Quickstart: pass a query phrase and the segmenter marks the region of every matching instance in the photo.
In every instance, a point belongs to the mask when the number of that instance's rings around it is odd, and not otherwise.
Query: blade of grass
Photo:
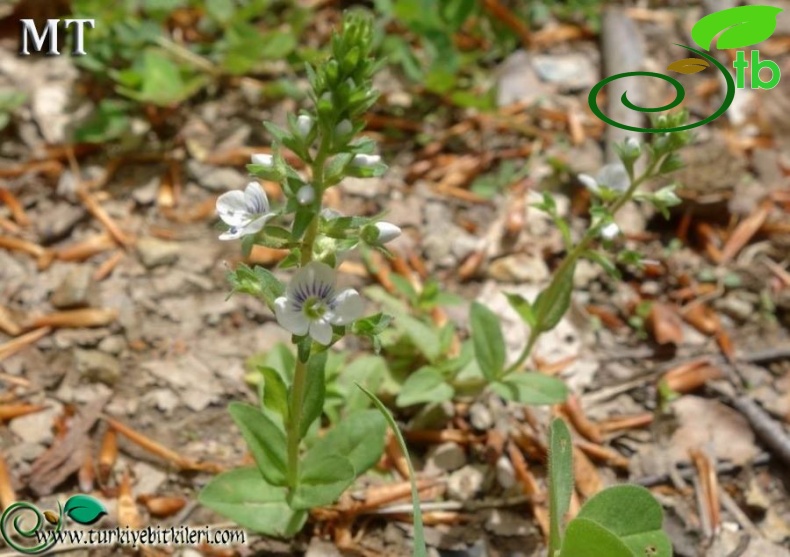
[[[414,534],[414,548],[413,553],[414,557],[427,557],[427,551],[424,539],[423,524],[420,502],[414,471],[407,449],[404,439],[392,415],[379,399],[372,393],[357,383],[357,387],[361,389],[371,400],[387,421],[394,433],[408,465],[412,499]]]

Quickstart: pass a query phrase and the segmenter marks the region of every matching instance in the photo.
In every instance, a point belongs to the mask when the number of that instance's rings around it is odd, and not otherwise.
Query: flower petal
[[[239,227],[231,226],[227,231],[223,233],[219,236],[219,240],[225,241],[228,240],[233,240],[237,239],[241,237],[245,234],[243,228]]]
[[[272,218],[275,215],[271,213],[266,213],[245,224],[243,228],[243,235],[254,234],[258,232],[265,226],[266,222]]]
[[[303,299],[310,296],[315,296],[327,301],[334,297],[335,272],[330,266],[320,262],[312,262],[299,270],[288,285],[287,294],[290,299],[302,298]]]
[[[357,319],[362,315],[364,308],[363,302],[357,291],[353,289],[347,289],[337,295],[333,304],[332,311],[326,314],[326,318],[333,324],[338,325],[346,325],[351,323]]]
[[[292,333],[299,336],[305,335],[308,331],[310,325],[310,321],[302,312],[294,310],[286,297],[279,297],[274,302],[276,318],[279,324]]]
[[[216,201],[216,210],[219,216],[224,222],[230,226],[241,226],[250,220],[244,193],[237,190],[223,193]]]
[[[586,174],[579,174],[578,179],[587,189],[594,193],[598,192],[599,186],[596,180],[592,177]]]
[[[330,324],[323,319],[317,319],[319,320],[312,321],[309,326],[309,334],[315,341],[323,345],[327,345],[331,342],[333,330]]]
[[[612,163],[604,166],[599,172],[597,176],[597,182],[608,187],[613,190],[623,192],[628,189],[630,182],[627,171],[622,163]]]
[[[245,204],[248,212],[254,215],[264,214],[269,212],[269,204],[268,199],[262,187],[256,182],[249,182],[244,191]]]

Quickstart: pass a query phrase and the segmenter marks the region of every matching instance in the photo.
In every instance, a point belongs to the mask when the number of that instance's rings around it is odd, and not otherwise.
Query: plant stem
[[[289,489],[293,491],[297,486],[298,482],[299,468],[300,426],[302,415],[302,407],[307,377],[307,369],[306,362],[302,362],[297,357],[292,386],[290,393],[289,417],[287,431],[287,456],[288,460],[287,477],[287,482]]]
[[[590,229],[581,240],[564,259],[554,274],[550,285],[546,290],[550,289],[563,279],[564,274],[571,271],[577,261],[584,253],[599,234],[599,225]],[[663,157],[650,164],[642,175],[633,180],[628,190],[613,203],[609,211],[612,217],[630,200],[638,187],[646,180],[652,176],[655,169],[663,159]],[[538,338],[543,333],[540,322],[531,329],[527,343],[516,361],[503,372],[502,377],[506,376],[520,368],[530,355]]]
[[[301,427],[303,402],[307,381],[307,362],[301,360],[297,357],[289,399],[289,409],[286,434],[287,440],[287,484],[292,495],[298,484],[299,472],[299,450],[301,438]],[[329,135],[324,133],[316,157],[312,163],[312,178],[316,197],[320,200],[323,193],[324,171],[324,165],[329,153]],[[316,213],[309,224],[302,241],[300,263],[302,267],[310,263],[313,257],[313,248],[318,232],[319,219]]]

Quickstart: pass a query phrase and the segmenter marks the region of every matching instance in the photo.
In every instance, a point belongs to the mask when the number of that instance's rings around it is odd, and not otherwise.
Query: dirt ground
[[[248,359],[290,339],[264,306],[247,296],[228,297],[227,271],[243,260],[238,243],[218,241],[214,203],[219,193],[245,185],[248,156],[270,144],[261,120],[283,123],[296,103],[263,99],[253,85],[223,87],[166,115],[165,132],[148,135],[135,149],[69,144],[69,131],[83,102],[80,76],[69,57],[18,57],[15,36],[0,37],[0,87],[24,90],[30,97],[0,138],[0,256],[0,454],[5,465],[4,489],[45,510],[79,491],[92,493],[108,507],[107,525],[131,516],[141,525],[233,525],[196,504],[196,494],[216,471],[244,463],[246,446],[225,409],[231,400],[256,401],[256,391],[244,381]],[[770,91],[744,90],[726,116],[698,130],[694,145],[682,153],[687,166],[676,174],[684,202],[667,221],[642,204],[630,203],[616,219],[623,233],[615,249],[637,249],[650,261],[644,269],[628,267],[618,283],[591,262],[578,265],[572,309],[558,328],[537,343],[534,366],[565,378],[577,403],[566,408],[579,435],[576,470],[580,499],[614,483],[629,481],[650,487],[666,511],[665,524],[679,556],[790,556],[790,334],[790,121],[788,88],[782,85]],[[446,312],[465,332],[468,303],[481,300],[501,316],[509,353],[516,354],[525,336],[502,292],[535,296],[564,253],[560,233],[531,204],[549,190],[577,234],[586,227],[589,198],[575,176],[600,169],[611,138],[586,105],[586,95],[608,67],[617,67],[596,34],[546,34],[543,41],[487,69],[499,89],[499,112],[483,113],[440,104],[425,118],[416,91],[388,68],[376,80],[383,93],[368,126],[391,170],[382,179],[347,181],[329,194],[325,203],[346,213],[372,215],[383,209],[405,232],[393,247],[399,264],[378,260],[372,273],[356,258],[344,265],[344,281],[362,290],[396,272],[418,283],[433,277],[466,302]],[[421,477],[439,479],[423,496],[431,503],[454,502],[427,514],[427,543],[442,556],[544,556],[543,537],[533,514],[543,503],[526,495],[528,477],[545,489],[545,464],[540,457],[551,409],[525,408],[490,396],[398,413]],[[409,554],[411,528],[401,499],[344,523],[316,513],[298,539],[285,542],[249,534],[247,545],[230,550],[207,547],[160,549],[163,554],[204,555],[403,555]],[[644,45],[642,66],[659,71],[672,61],[702,7],[689,11],[628,9],[630,39]],[[504,185],[489,199],[469,189],[474,179],[510,161],[530,166],[526,177]],[[710,114],[720,98],[716,78],[695,78],[685,104],[693,114]],[[762,48],[790,76],[787,21]],[[386,463],[351,491],[357,497],[374,485],[403,482],[392,463]],[[257,249],[248,261],[274,268],[282,253]],[[666,400],[658,384],[669,373],[680,396]],[[74,554],[122,554],[122,549],[60,548]],[[659,104],[669,90],[650,86],[645,104]],[[107,456],[108,431],[118,431],[118,456]],[[148,502],[163,498],[171,505],[160,517]],[[36,412],[12,415],[21,405],[36,405]],[[653,302],[649,315],[638,314],[645,301]]]

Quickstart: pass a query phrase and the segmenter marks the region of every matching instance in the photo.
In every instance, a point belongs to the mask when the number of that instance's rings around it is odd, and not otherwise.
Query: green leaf
[[[621,281],[622,276],[620,272],[607,255],[597,251],[589,250],[584,253],[584,257],[600,265],[610,277]]]
[[[257,468],[247,467],[223,473],[213,478],[200,492],[198,500],[201,504],[230,519],[240,526],[266,535],[280,537],[291,537],[304,527],[307,517],[307,512],[302,510],[293,510],[286,501],[287,488],[274,486],[265,482]]]
[[[441,402],[452,399],[454,392],[453,387],[446,382],[445,379],[435,368],[427,366],[410,375],[403,385],[395,403],[400,407],[404,407],[420,403],[433,402]]]
[[[662,529],[663,513],[661,506],[646,488],[634,485],[622,485],[609,488],[597,494],[587,501],[578,514],[576,519],[586,519],[599,525],[618,537],[632,551],[633,555],[657,557],[672,556],[671,543]],[[626,508],[629,512],[622,512]]]
[[[292,509],[308,509],[328,505],[336,501],[356,477],[354,467],[347,458],[338,454],[329,454],[318,460],[305,460],[301,469],[298,483],[291,502]]]
[[[534,328],[536,324],[536,319],[533,310],[533,308],[529,301],[519,294],[511,293],[504,293],[511,307],[518,313],[524,323],[527,324],[530,328]]]
[[[255,407],[237,402],[232,402],[229,406],[229,413],[241,431],[248,446],[263,477],[271,484],[277,486],[286,485],[286,439],[283,431],[268,417]]]
[[[562,524],[569,508],[572,492],[574,487],[572,453],[572,439],[567,425],[561,418],[555,418],[551,424],[549,442],[549,500],[550,522],[550,554],[559,549],[562,538]],[[610,556],[606,552],[597,554]]]
[[[101,503],[91,496],[83,495],[74,495],[69,498],[62,511],[70,518],[76,522],[83,525],[90,525],[95,523],[104,515],[108,514],[107,510]]]
[[[552,330],[560,321],[568,309],[570,305],[573,288],[573,277],[575,266],[565,272],[550,284],[548,288],[540,293],[537,298],[533,307],[538,327],[541,332],[546,332]]]
[[[328,353],[325,351],[313,354],[310,358],[307,364],[307,383],[303,403],[302,420],[300,426],[300,437],[303,438],[312,423],[322,415],[325,396],[325,376],[324,369],[326,362]]]
[[[492,390],[506,399],[529,405],[546,405],[563,403],[568,397],[568,389],[564,382],[560,379],[535,372],[512,373],[505,378],[491,384]]]
[[[350,461],[354,468],[357,477],[377,463],[384,449],[387,424],[385,420],[378,411],[373,409],[360,411],[347,415],[323,437],[316,441],[304,457],[304,461],[314,461],[319,464],[327,457],[334,454],[341,454]]]
[[[259,365],[258,370],[263,377],[263,403],[265,407],[277,413],[286,421],[288,413],[287,404],[288,397],[287,394],[287,388],[279,372],[269,367]]]
[[[413,536],[414,540],[413,547],[413,557],[427,557],[427,549],[425,543],[422,517],[419,494],[416,483],[416,478],[407,447],[399,428],[392,415],[378,398],[371,392],[358,385],[358,386],[372,401],[386,420],[395,435],[401,450],[406,460],[410,478],[413,515],[413,525],[414,529]]]
[[[617,557],[637,557],[622,540],[601,526],[591,521],[577,518],[571,521],[567,529],[560,554],[560,557]],[[639,557],[654,557],[651,553],[639,554]],[[622,514],[631,514],[625,509],[621,509]]]
[[[475,357],[484,376],[490,381],[496,380],[503,373],[505,361],[505,343],[499,323],[500,319],[490,310],[482,304],[474,302],[470,309],[471,334],[475,350]]]
[[[399,315],[396,319],[396,325],[404,330],[406,334],[412,342],[427,359],[432,362],[438,358],[440,354],[440,340],[436,330],[422,322],[408,315]]]
[[[778,15],[783,9],[770,6],[755,6],[735,7],[715,12],[708,15],[699,20],[694,26],[691,33],[693,40],[704,49],[711,50],[715,37],[721,33],[716,45],[720,49],[734,49],[752,46],[769,38],[776,29]]]

